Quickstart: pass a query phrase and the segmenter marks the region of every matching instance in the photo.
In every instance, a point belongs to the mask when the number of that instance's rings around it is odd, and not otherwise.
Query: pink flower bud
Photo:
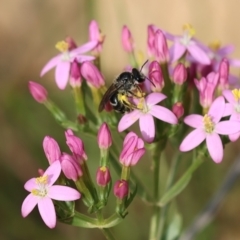
[[[82,80],[80,70],[80,66],[76,59],[75,58],[71,65],[70,76],[69,82],[70,84],[73,88],[76,87],[80,87],[82,83]]]
[[[105,37],[106,36],[102,35],[101,31],[99,29],[98,23],[94,20],[92,20],[89,25],[89,40],[92,41],[96,41],[94,40],[98,41],[98,43],[94,50],[98,55],[102,50],[102,47]]]
[[[77,46],[77,45],[74,40],[70,37],[66,37],[65,41],[68,45],[68,51],[70,51],[78,47]]]
[[[66,153],[63,153],[60,160],[61,160],[61,167],[63,172],[66,177],[66,178],[70,179],[74,181],[78,181],[76,180],[83,175],[83,173],[79,163],[70,155]]]
[[[91,62],[87,61],[88,62],[84,62],[81,66],[81,70],[80,70],[82,75],[86,80],[88,85],[91,87],[99,88],[105,85],[105,83],[104,79],[102,75],[96,66]]]
[[[133,45],[134,41],[133,40],[132,35],[129,29],[125,24],[122,29],[122,37],[121,35],[122,45],[124,50],[129,53],[133,52],[134,47]]]
[[[83,141],[81,139],[74,135],[72,135],[71,131],[70,133],[66,131],[65,133],[66,139],[66,143],[71,151],[74,155],[76,159],[80,162],[81,165],[82,161],[87,160],[87,156],[85,152]]]
[[[182,85],[187,79],[187,71],[185,67],[182,63],[179,63],[175,68],[173,72],[173,81],[175,84]]]
[[[183,106],[181,102],[178,102],[174,104],[172,108],[172,112],[175,114],[178,119],[180,119],[184,114],[184,110]]]
[[[50,165],[55,161],[58,160],[60,160],[61,154],[60,148],[58,144],[55,139],[52,138],[46,135],[43,141],[43,148],[46,156],[48,160]]]
[[[111,176],[110,172],[108,168],[104,166],[100,167],[99,167],[96,174],[96,179],[97,183],[99,186],[103,186],[103,187],[107,185],[110,181],[111,180]]]
[[[38,169],[38,172],[39,176],[43,176],[43,175],[45,171],[42,169]]]
[[[155,26],[153,25],[149,25],[147,31],[148,29],[147,44],[147,48],[148,54],[150,57],[155,55],[155,44],[154,46],[155,38]]]
[[[221,62],[219,68],[219,86],[221,90],[223,90],[228,89],[229,85],[228,76],[229,78],[229,62],[228,60],[224,58]]]
[[[161,63],[168,62],[169,60],[169,52],[165,35],[164,34],[159,28],[155,33],[154,48],[155,46],[155,56],[158,62],[159,61]]]
[[[161,92],[161,91],[164,86],[164,79],[163,77],[161,68],[158,62],[156,61],[154,61],[150,63],[149,68],[149,78],[152,82],[154,84],[151,84],[151,90],[154,92]]]
[[[47,96],[48,94],[45,88],[41,85],[35,82],[31,81],[29,81],[28,88],[29,86],[29,90],[32,96],[36,101],[40,103],[44,103],[47,99]]]
[[[123,143],[123,147],[122,151],[120,155],[120,162],[125,166],[132,166],[136,165],[145,152],[144,143],[142,139],[138,137],[135,133],[131,132],[126,135],[126,136]]]
[[[105,123],[103,123],[99,129],[98,134],[98,138],[97,136],[99,148],[102,149],[108,149],[112,144],[112,140],[111,133],[109,129],[107,124]]]
[[[122,199],[126,197],[127,195],[128,197],[129,189],[128,182],[124,180],[119,180],[115,183],[114,188],[114,194],[117,198]]]

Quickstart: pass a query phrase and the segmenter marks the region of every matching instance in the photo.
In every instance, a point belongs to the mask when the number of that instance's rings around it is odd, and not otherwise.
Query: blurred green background
[[[35,102],[29,94],[27,84],[29,80],[38,81],[47,88],[51,97],[70,117],[74,117],[74,110],[73,100],[69,89],[62,91],[57,88],[54,82],[54,75],[53,70],[40,80],[39,75],[40,71],[46,62],[57,53],[54,47],[56,42],[63,39],[67,36],[71,36],[80,44],[86,42],[88,38],[88,23],[93,19],[98,21],[102,31],[106,36],[102,58],[102,71],[107,80],[111,81],[123,68],[127,63],[127,55],[122,51],[120,36],[123,24],[127,24],[131,30],[136,43],[136,48],[146,53],[146,26],[153,23],[159,27],[175,34],[180,34],[184,23],[191,23],[197,31],[197,37],[206,44],[215,40],[219,40],[224,44],[232,43],[237,47],[233,57],[240,58],[240,41],[239,16],[240,2],[236,0],[221,1],[213,0],[157,0],[95,0],[73,0],[65,1],[53,0],[47,1],[41,0],[1,0],[0,5],[0,117],[1,126],[0,163],[0,214],[1,218],[0,231],[0,239],[7,240],[44,239],[48,240],[61,239],[104,239],[99,230],[80,229],[59,223],[55,230],[49,230],[42,221],[36,208],[26,219],[21,218],[20,210],[22,202],[27,193],[23,188],[25,181],[32,177],[37,175],[37,168],[47,168],[47,162],[42,149],[42,141],[45,135],[49,135],[57,139],[63,151],[67,151],[65,144],[63,129],[56,124],[45,108]],[[224,161],[218,165],[214,164],[211,160],[205,162],[195,174],[192,182],[187,188],[177,199],[179,209],[184,217],[184,227],[188,226],[196,214],[201,210],[222,180],[235,157],[239,152],[239,141],[226,147]],[[240,218],[240,184],[239,179],[224,201],[216,216],[216,220],[195,239],[202,240],[206,239],[221,240],[240,240],[240,230],[239,226]],[[142,240],[147,239],[151,209],[146,207],[137,197],[129,210],[129,214],[124,222],[112,230],[122,239],[133,239]],[[146,185],[151,183],[150,159],[146,159],[133,169]],[[86,148],[93,175],[98,161],[92,150],[93,141],[97,152],[96,140],[84,138]],[[237,69],[234,74],[239,74]]]

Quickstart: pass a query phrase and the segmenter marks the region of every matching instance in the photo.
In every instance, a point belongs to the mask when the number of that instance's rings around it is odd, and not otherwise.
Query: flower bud
[[[219,68],[219,86],[221,90],[223,90],[228,89],[229,85],[228,76],[229,78],[229,64],[228,60],[224,58],[221,62]]]
[[[77,46],[77,45],[74,40],[70,37],[66,37],[65,41],[68,45],[68,51],[70,51],[78,47]]]
[[[70,76],[69,82],[71,86],[71,87],[75,88],[73,87],[80,87],[82,83],[81,73],[80,72],[80,68],[79,64],[75,58],[71,65]]]
[[[47,99],[47,96],[48,94],[45,88],[41,85],[35,82],[31,81],[29,81],[28,88],[29,86],[29,90],[32,96],[36,101],[40,103],[44,103]]]
[[[149,68],[149,78],[152,82],[154,84],[151,84],[151,90],[154,92],[161,92],[161,91],[164,86],[164,79],[163,77],[161,68],[158,62],[156,61],[154,61],[150,63]]]
[[[98,43],[94,50],[97,53],[95,54],[99,54],[102,50],[102,47],[105,37],[101,32],[99,29],[98,23],[94,20],[92,20],[89,25],[89,40],[92,41],[96,41],[94,40],[98,41]]]
[[[154,44],[155,38],[155,26],[153,25],[149,25],[147,31],[148,29],[147,44],[147,50],[148,54],[150,57],[155,55],[155,48]]]
[[[102,75],[98,69],[92,62],[86,61],[81,66],[81,70],[80,70],[82,75],[86,80],[88,85],[91,87],[99,88],[105,85],[105,83],[104,79]]]
[[[99,186],[103,186],[103,187],[107,185],[110,181],[111,180],[111,176],[110,172],[108,168],[104,166],[100,167],[99,167],[96,174],[96,181]]]
[[[61,167],[63,172],[66,177],[66,178],[70,179],[74,181],[78,181],[76,180],[83,175],[83,174],[82,170],[80,166],[72,156],[66,153],[63,153],[60,160],[61,160]]]
[[[184,114],[184,110],[183,106],[181,102],[178,102],[174,104],[172,108],[172,112],[175,114],[178,119],[180,119]]]
[[[46,156],[48,160],[50,165],[57,160],[60,160],[61,154],[61,152],[58,143],[52,138],[48,136],[46,136],[43,141],[43,148]]]
[[[159,28],[155,33],[154,48],[155,46],[155,54],[157,61],[161,62],[159,63],[164,63],[169,61],[169,52],[165,35],[164,34]]]
[[[126,197],[127,195],[128,197],[129,189],[128,182],[124,180],[119,180],[115,183],[114,188],[114,194],[117,198],[122,199]]]
[[[129,53],[133,52],[134,47],[133,45],[134,41],[133,40],[132,35],[129,29],[125,24],[122,29],[122,37],[121,35],[122,45],[124,50]]]
[[[125,166],[132,166],[136,165],[145,152],[144,143],[142,139],[138,137],[135,133],[131,132],[127,134],[124,140],[123,147],[122,151],[120,155],[120,162]]]
[[[38,169],[38,172],[39,176],[43,176],[45,171],[42,169]]]
[[[179,63],[175,68],[173,72],[173,81],[175,84],[182,85],[187,79],[187,71],[185,67],[182,63]]]
[[[99,148],[102,149],[108,149],[112,144],[112,140],[111,133],[109,129],[107,124],[105,123],[103,123],[99,129],[98,134],[98,138],[97,136]]]

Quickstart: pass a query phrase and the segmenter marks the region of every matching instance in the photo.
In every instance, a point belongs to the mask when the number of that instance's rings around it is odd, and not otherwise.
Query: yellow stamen
[[[184,24],[183,29],[186,33],[187,32],[190,37],[192,37],[196,34],[196,30],[191,26],[193,25],[188,24]]]
[[[37,180],[35,180],[37,184],[47,184],[48,178],[47,174],[46,176],[41,176],[37,178],[35,179]]]
[[[240,97],[240,89],[234,89],[233,91],[232,89],[232,93],[233,95],[235,100],[238,101],[239,101]]]
[[[67,42],[63,41],[60,41],[56,43],[55,47],[61,52],[67,52],[69,48],[69,44]]]
[[[145,102],[144,98],[140,98],[140,99],[137,105],[137,108],[143,110],[144,108]]]
[[[105,166],[101,166],[103,167],[100,167],[100,171],[105,172],[107,171],[105,170],[107,170]]]
[[[204,127],[206,132],[208,133],[212,133],[214,129],[214,124],[210,116],[206,114],[205,114],[203,118]]]
[[[209,44],[209,47],[214,51],[220,50],[219,49],[221,46],[221,42],[218,40],[216,40],[212,42]]]

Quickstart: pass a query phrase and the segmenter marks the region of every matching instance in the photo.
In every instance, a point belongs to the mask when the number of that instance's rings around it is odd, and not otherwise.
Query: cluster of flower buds
[[[198,161],[193,161],[191,168],[181,180],[174,186],[159,200],[157,187],[155,187],[153,204],[160,203],[162,207],[183,190],[189,181],[189,177],[202,161],[202,156],[210,156],[215,163],[220,163],[223,158],[224,145],[231,141],[236,141],[240,136],[240,90],[234,76],[230,75],[230,66],[240,67],[240,60],[234,59],[229,59],[228,54],[232,52],[232,46],[219,47],[206,46],[194,37],[196,33],[193,27],[187,23],[184,27],[182,35],[176,36],[153,25],[149,25],[147,29],[147,56],[148,62],[142,66],[142,62],[137,58],[138,54],[134,40],[128,27],[124,26],[122,30],[122,47],[128,54],[132,68],[129,73],[134,81],[130,89],[127,84],[131,84],[131,79],[124,79],[125,82],[115,86],[117,79],[107,91],[104,78],[100,68],[100,58],[105,37],[100,31],[96,21],[91,21],[89,28],[89,42],[79,47],[72,38],[68,38],[64,41],[57,43],[56,48],[62,52],[49,61],[41,71],[41,77],[55,67],[55,80],[58,87],[62,90],[66,88],[68,81],[73,90],[77,114],[76,121],[69,120],[63,112],[50,100],[46,90],[39,83],[29,82],[29,89],[34,99],[48,108],[54,117],[65,129],[66,142],[72,154],[61,152],[57,142],[52,137],[45,137],[43,144],[44,150],[50,166],[35,182],[26,182],[25,189],[31,192],[22,205],[22,213],[25,218],[37,203],[42,217],[48,227],[55,227],[56,217],[51,199],[69,201],[76,200],[82,196],[82,200],[89,209],[89,213],[96,213],[101,214],[101,209],[106,206],[112,187],[111,166],[115,168],[119,178],[114,184],[113,191],[117,199],[116,204],[116,215],[104,220],[102,215],[98,220],[88,219],[85,215],[82,219],[80,213],[71,215],[73,219],[79,218],[91,227],[111,227],[118,223],[127,213],[127,208],[132,201],[136,193],[141,195],[142,187],[130,169],[138,162],[148,149],[153,158],[154,174],[154,179],[158,179],[157,168],[160,154],[165,148],[167,144],[184,152],[195,149]],[[91,178],[87,163],[87,157],[82,140],[74,134],[72,130],[90,134],[97,137],[98,144],[100,151],[99,164],[96,174],[96,188]],[[58,179],[58,184],[65,185],[72,179],[78,191],[62,186],[62,197],[58,197],[54,183]],[[124,136],[126,130],[139,120],[141,138],[133,131]],[[140,82],[136,75],[137,71],[145,80]],[[105,111],[99,112],[99,104],[104,104]],[[44,207],[49,208],[50,214],[41,212]],[[118,143],[124,139],[121,151]],[[141,189],[137,192],[135,179]],[[112,107],[124,114],[113,112]],[[187,125],[194,129],[190,134]],[[108,103],[116,96],[115,102]],[[145,149],[145,143],[150,148]],[[91,55],[84,55],[89,51]],[[106,101],[102,102],[103,95]],[[87,93],[92,93],[90,98]],[[62,169],[63,175],[59,175]],[[170,48],[168,42],[172,43]]]

